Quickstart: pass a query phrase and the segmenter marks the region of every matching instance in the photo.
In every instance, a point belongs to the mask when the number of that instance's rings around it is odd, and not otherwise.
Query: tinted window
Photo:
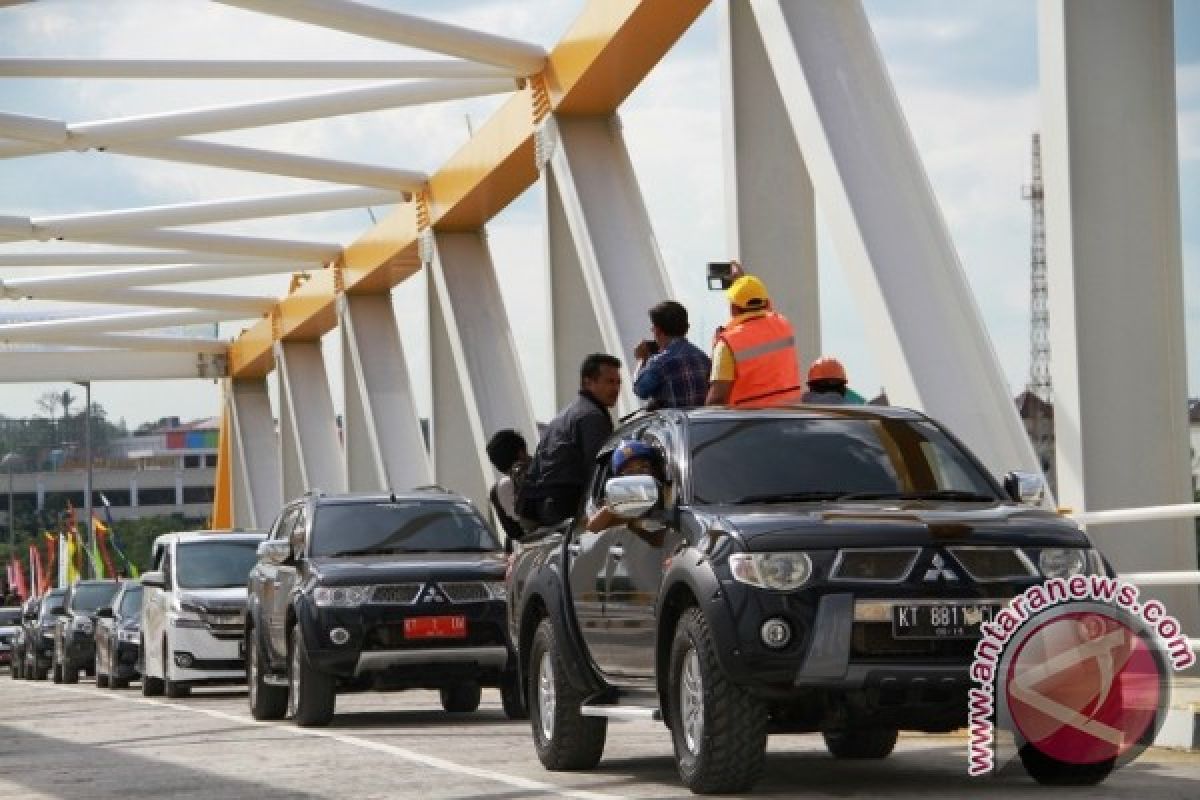
[[[393,502],[319,506],[317,510],[311,536],[311,554],[315,556],[401,552],[486,552],[500,549],[494,535],[471,506],[464,504],[422,501]]]
[[[48,619],[63,612],[63,593],[47,595],[42,605],[40,613],[40,618],[44,620]]]
[[[176,549],[176,582],[179,587],[186,589],[243,587],[247,585],[248,575],[256,562],[257,541],[217,541],[180,543]]]
[[[118,584],[112,583],[110,584],[80,584],[75,586],[71,594],[70,605],[72,610],[77,611],[91,612],[109,603],[118,589]]]
[[[19,624],[21,615],[20,609],[6,609],[0,609],[0,626],[10,626]]]
[[[121,617],[135,616],[139,614],[142,606],[143,593],[141,587],[128,589],[122,597],[118,612]]]
[[[864,499],[932,493],[967,493],[991,501],[1000,499],[991,481],[965,452],[936,426],[924,421],[880,419],[748,419],[738,420],[708,420],[691,422],[693,496],[696,503],[733,503],[787,497],[798,500],[856,499],[845,495],[859,495]]]

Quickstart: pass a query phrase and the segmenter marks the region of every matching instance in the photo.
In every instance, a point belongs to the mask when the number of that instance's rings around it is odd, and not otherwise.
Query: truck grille
[[[215,638],[225,640],[242,638],[243,632],[243,612],[235,612],[226,611],[222,612],[208,612],[201,615],[206,623],[209,631]]]
[[[386,585],[375,586],[372,591],[370,602],[374,604],[399,605],[410,605],[414,604],[420,592],[422,585],[418,583],[408,583],[404,584]]]
[[[492,598],[486,585],[482,582],[458,582],[456,583],[441,583],[439,586],[450,602],[458,604],[467,603],[484,602]]]
[[[831,572],[831,579],[836,580],[881,583],[897,583],[903,581],[909,574],[920,552],[918,547],[904,548],[843,549],[839,551]]]
[[[954,546],[946,548],[973,580],[979,582],[1002,581],[1035,577],[1039,575],[1037,568],[1019,548],[1008,547]]]

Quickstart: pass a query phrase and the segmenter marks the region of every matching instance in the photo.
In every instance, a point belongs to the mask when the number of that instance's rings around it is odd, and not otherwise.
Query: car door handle
[[[567,548],[569,555],[573,556],[577,556],[581,553],[582,549],[581,545],[577,543],[569,544]]]
[[[610,549],[610,556],[615,560],[621,560],[624,554],[624,548],[619,546],[615,546]]]

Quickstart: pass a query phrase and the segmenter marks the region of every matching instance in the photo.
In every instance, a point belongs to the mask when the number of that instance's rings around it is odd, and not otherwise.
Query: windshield
[[[473,508],[465,504],[423,500],[361,504],[318,506],[313,527],[311,555],[318,556],[355,555],[377,553],[415,552],[488,552],[500,549],[498,541]]]
[[[135,616],[139,614],[142,606],[143,593],[141,587],[127,589],[123,595],[118,611],[120,617],[125,617]]]
[[[65,591],[53,594],[48,594],[43,600],[39,614],[40,620],[46,620],[63,612],[63,602]]]
[[[5,608],[0,610],[0,626],[12,626],[20,624],[21,613],[19,608]]]
[[[106,583],[104,584],[80,584],[75,586],[71,593],[70,606],[73,611],[84,612],[92,612],[110,602],[118,588],[118,583]]]
[[[968,454],[935,425],[925,420],[827,418],[749,418],[740,420],[704,420],[691,422],[693,499],[697,504],[726,504],[809,500],[936,499],[995,502],[1000,499],[991,481]]]
[[[256,562],[257,542],[252,540],[232,541],[214,541],[183,543],[177,546],[176,580],[179,587],[189,589],[246,587],[250,570]]]

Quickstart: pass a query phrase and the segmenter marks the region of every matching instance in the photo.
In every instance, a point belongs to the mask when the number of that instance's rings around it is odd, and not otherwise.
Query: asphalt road
[[[666,729],[652,722],[611,723],[604,761],[591,773],[545,772],[534,754],[527,722],[506,721],[496,691],[486,690],[479,712],[455,716],[442,712],[435,692],[339,696],[338,715],[330,728],[305,731],[287,723],[255,723],[248,715],[244,691],[200,690],[182,702],[142,698],[138,690],[99,690],[87,683],[70,687],[11,680],[0,673],[0,798],[250,798],[260,800],[283,798],[478,798],[485,800],[534,797],[609,798],[691,797],[678,783]],[[957,736],[903,736],[895,754],[881,762],[838,762],[828,756],[818,735],[773,736],[766,775],[754,797],[862,797],[1131,798],[1200,798],[1200,755],[1153,749],[1095,790],[1048,790],[1034,784],[1016,765],[995,778],[975,779],[966,776],[965,739]]]

